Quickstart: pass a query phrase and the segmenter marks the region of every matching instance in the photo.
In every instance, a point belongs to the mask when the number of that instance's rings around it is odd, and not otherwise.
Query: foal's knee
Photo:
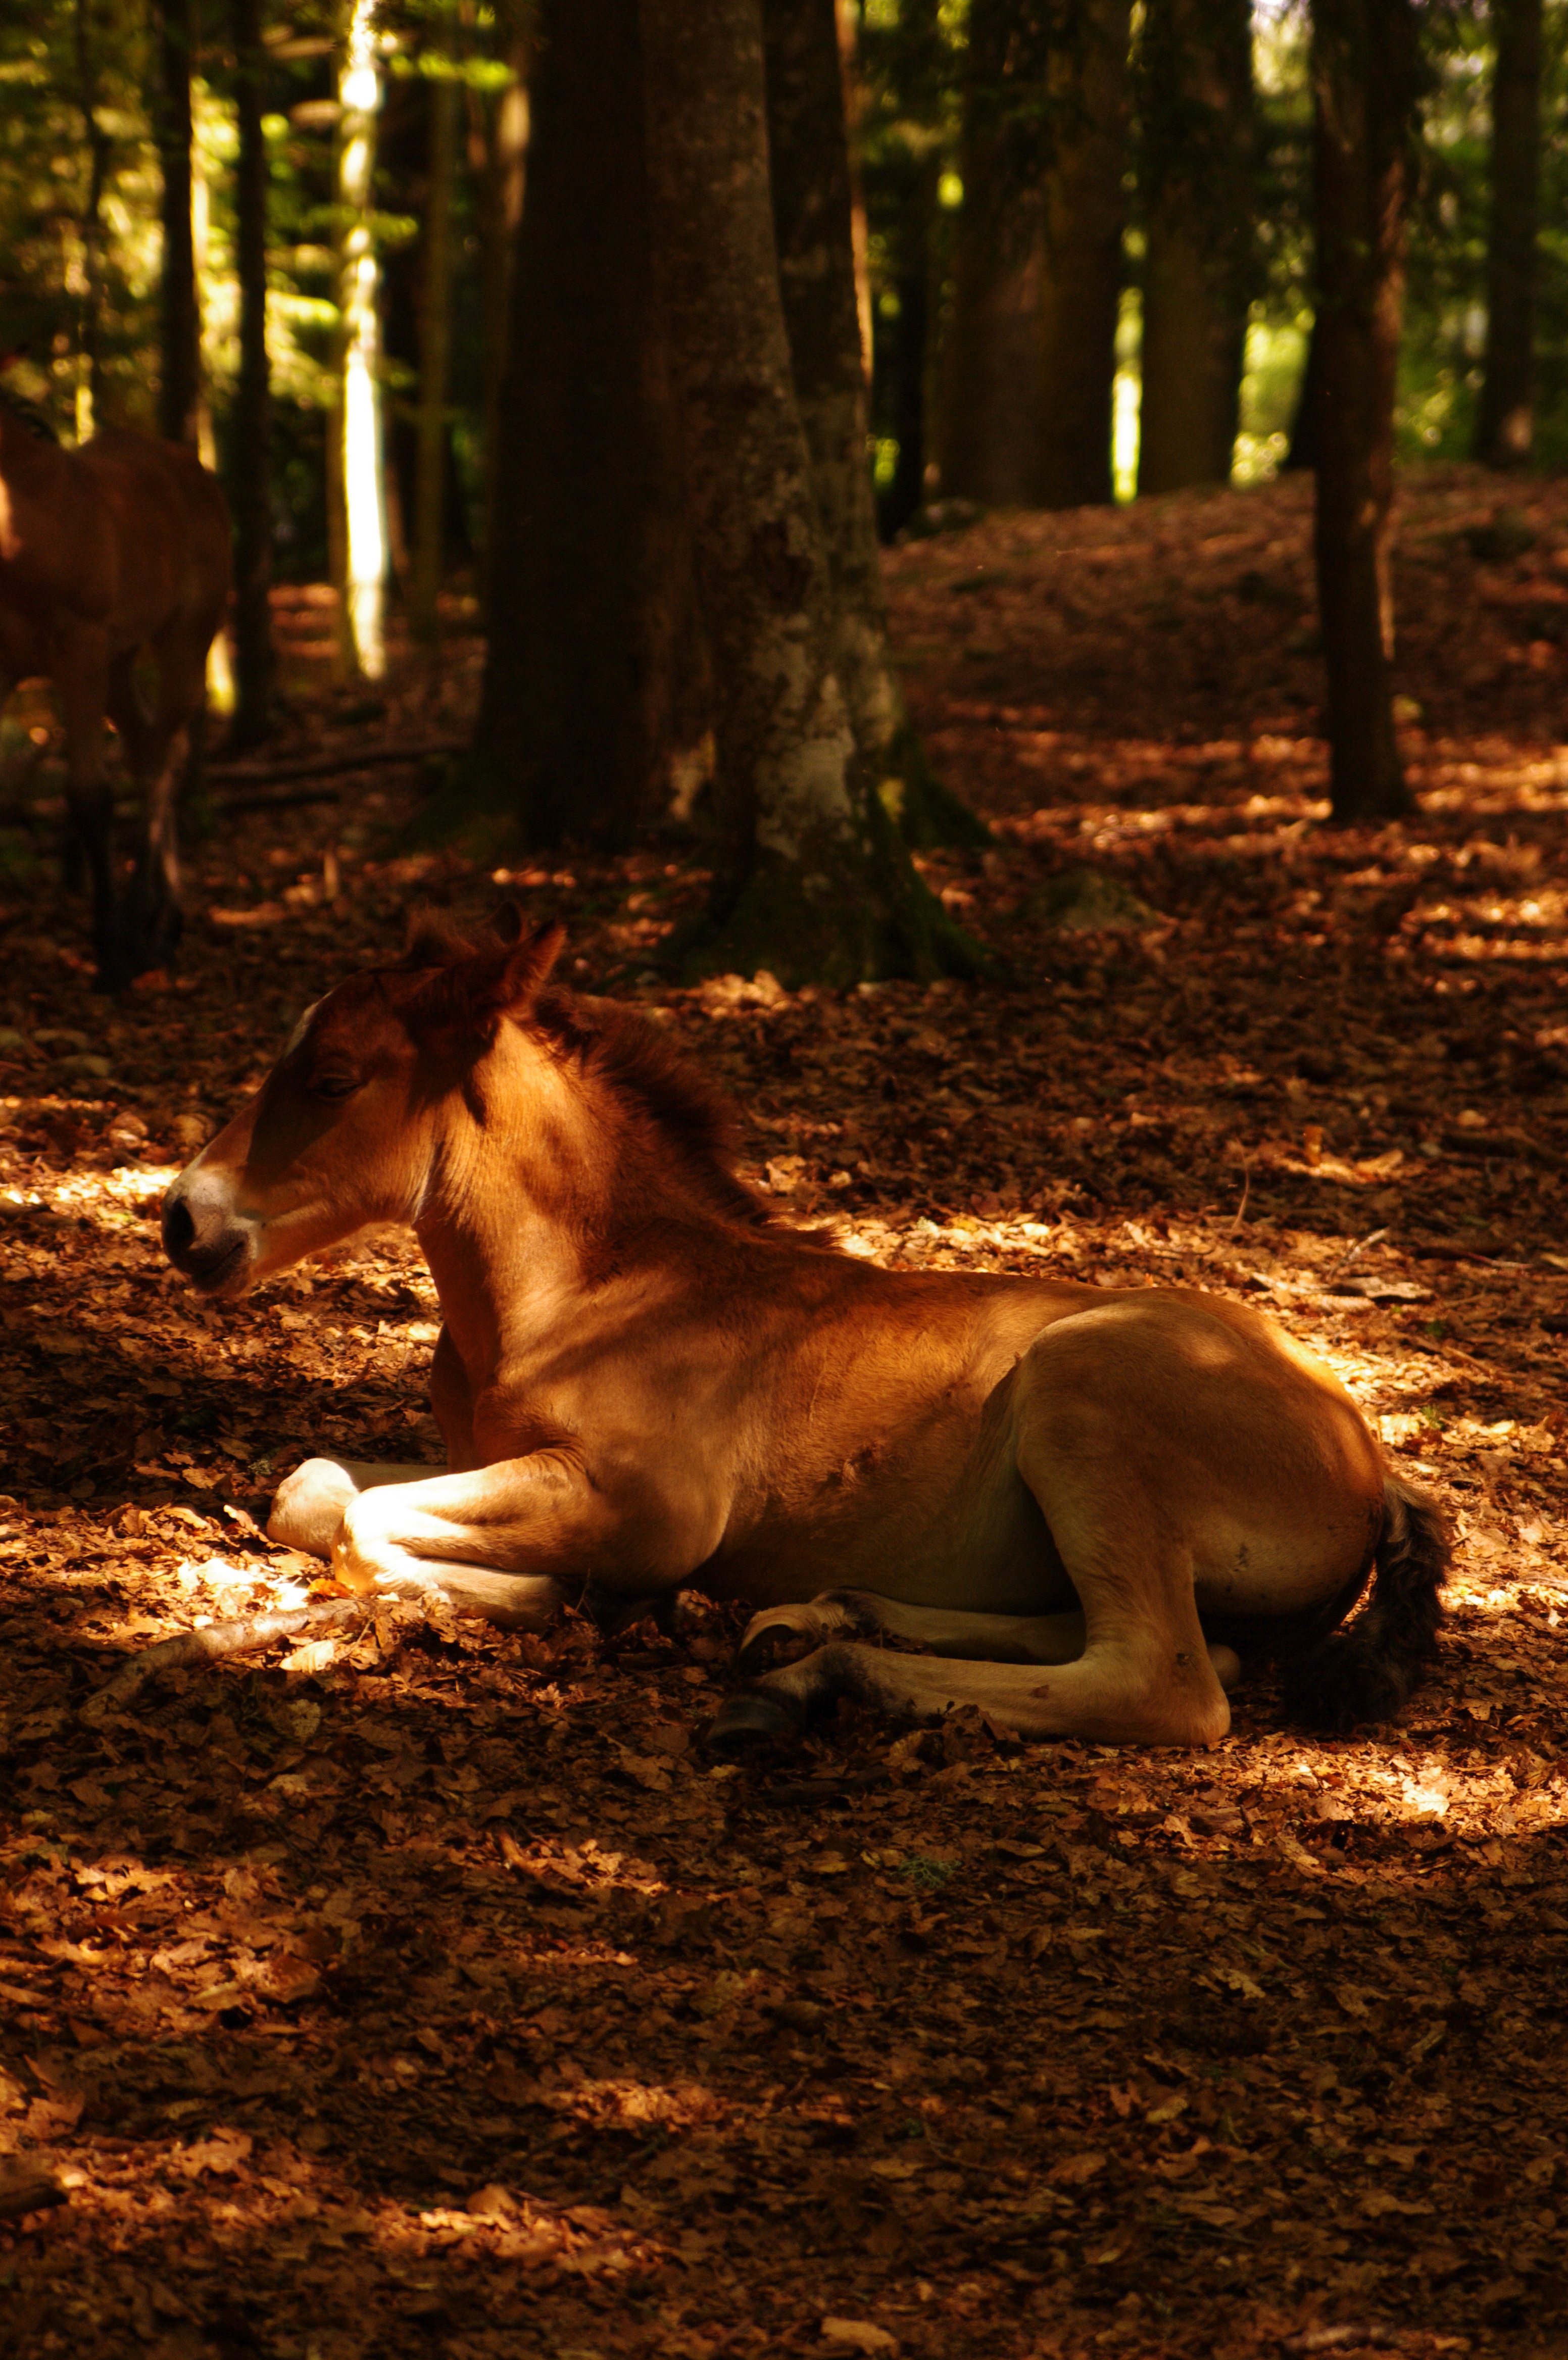
[[[286,1480],[276,1493],[267,1529],[269,1536],[283,1545],[323,1558],[329,1558],[345,1516],[359,1494],[356,1483],[345,1469],[334,1460],[317,1457],[306,1461]]]

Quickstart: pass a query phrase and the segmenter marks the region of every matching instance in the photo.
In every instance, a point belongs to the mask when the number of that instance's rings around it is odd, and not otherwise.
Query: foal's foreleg
[[[349,1587],[408,1599],[438,1590],[459,1611],[506,1627],[541,1629],[566,1601],[567,1591],[553,1578],[491,1570],[483,1566],[413,1551],[397,1540],[398,1516],[383,1516],[384,1532],[374,1536],[370,1516],[358,1518],[358,1549],[345,1528],[351,1511],[369,1492],[393,1490],[408,1495],[438,1480],[428,1468],[417,1465],[341,1461],[320,1458],[304,1462],[279,1489],[268,1527],[270,1538],[331,1561]],[[370,1566],[371,1579],[350,1579],[344,1568],[350,1562],[361,1575]],[[463,1545],[449,1527],[442,1526],[449,1546]]]
[[[329,1560],[347,1509],[363,1491],[389,1483],[410,1483],[426,1480],[436,1470],[413,1463],[371,1463],[317,1457],[306,1461],[285,1480],[277,1491],[267,1528],[269,1538],[300,1551]]]
[[[351,1590],[408,1596],[437,1587],[461,1610],[509,1626],[539,1627],[562,1606],[582,1597],[591,1571],[613,1575],[618,1585],[644,1595],[676,1587],[682,1563],[669,1563],[670,1544],[658,1524],[636,1520],[565,1452],[543,1452],[468,1470],[364,1490],[348,1504],[332,1547],[332,1570]]]

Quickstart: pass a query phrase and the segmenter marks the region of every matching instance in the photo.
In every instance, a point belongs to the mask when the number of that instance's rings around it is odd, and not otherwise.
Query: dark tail
[[[1434,1504],[1394,1477],[1385,1481],[1385,1522],[1374,1556],[1375,1578],[1370,1597],[1360,1615],[1285,1671],[1286,1699],[1299,1716],[1319,1726],[1340,1728],[1390,1719],[1420,1680],[1422,1666],[1437,1654],[1436,1638],[1443,1615],[1442,1593],[1450,1568],[1451,1547],[1446,1524]]]

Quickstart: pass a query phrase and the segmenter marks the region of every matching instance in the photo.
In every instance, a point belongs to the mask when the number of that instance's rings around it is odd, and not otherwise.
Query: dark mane
[[[565,989],[551,988],[538,1000],[530,1022],[560,1055],[577,1061],[585,1074],[601,1081],[620,1102],[641,1111],[703,1182],[707,1192],[728,1217],[755,1229],[773,1226],[771,1208],[735,1172],[739,1129],[731,1108],[681,1050],[643,1011],[610,1000],[581,997]]]
[[[585,1076],[600,1082],[621,1106],[644,1118],[680,1157],[718,1210],[731,1220],[759,1230],[781,1226],[767,1202],[737,1175],[738,1125],[732,1109],[677,1043],[669,1039],[648,1015],[634,1007],[552,984],[543,990],[525,1021],[560,1059],[576,1063]],[[402,967],[448,967],[473,959],[503,967],[510,945],[492,943],[477,945],[427,913],[415,922]],[[810,1242],[812,1234],[790,1228],[791,1238]]]

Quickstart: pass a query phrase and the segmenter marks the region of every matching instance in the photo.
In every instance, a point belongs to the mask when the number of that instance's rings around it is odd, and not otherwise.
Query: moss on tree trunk
[[[670,367],[681,432],[701,606],[710,653],[716,749],[713,881],[707,913],[680,947],[687,973],[766,967],[788,982],[974,971],[981,957],[921,883],[879,798],[860,747],[843,674],[840,618],[786,333],[770,181],[762,0],[708,0],[697,10],[678,0],[646,0],[641,13],[652,227],[668,308]]]

